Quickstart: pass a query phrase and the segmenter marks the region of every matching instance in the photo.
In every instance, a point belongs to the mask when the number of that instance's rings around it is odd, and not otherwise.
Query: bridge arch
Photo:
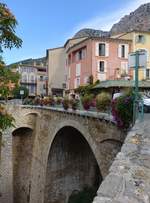
[[[86,187],[95,192],[95,194],[102,180],[102,176],[100,170],[99,165],[97,161],[93,150],[89,142],[92,142],[92,140],[88,140],[91,138],[83,127],[78,124],[78,122],[70,122],[68,123],[64,122],[59,125],[59,129],[54,130],[56,133],[50,147],[47,162],[46,176],[44,198],[44,203],[54,203],[56,202],[63,203],[68,201],[68,199],[72,193],[81,191]]]
[[[13,201],[16,203],[20,203],[20,202],[24,203],[29,202],[30,196],[30,191],[31,171],[32,158],[33,148],[33,136],[34,132],[32,128],[24,126],[23,126],[16,129],[12,132],[12,138],[13,164],[13,186],[14,190],[13,194]]]

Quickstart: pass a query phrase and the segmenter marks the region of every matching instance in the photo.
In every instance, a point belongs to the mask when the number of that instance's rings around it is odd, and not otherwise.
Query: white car
[[[150,113],[150,98],[146,96],[143,96],[142,99],[143,99],[144,111],[146,113]]]

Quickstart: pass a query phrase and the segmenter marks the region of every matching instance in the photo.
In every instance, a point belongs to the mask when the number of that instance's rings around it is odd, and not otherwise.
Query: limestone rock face
[[[75,34],[74,37],[74,38],[85,37],[98,37],[109,36],[109,32],[104,31],[100,30],[91,29],[89,28],[84,28],[86,29],[82,29]]]
[[[131,30],[146,31],[150,31],[150,3],[149,3],[141,5],[141,6],[137,9],[133,12],[132,12],[128,15],[126,15],[117,23],[113,25],[110,31],[111,34],[118,34],[124,32],[133,31]]]

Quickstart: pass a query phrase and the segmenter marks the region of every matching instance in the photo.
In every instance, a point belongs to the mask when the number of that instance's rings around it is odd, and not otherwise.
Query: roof
[[[106,88],[117,87],[134,87],[135,81],[131,80],[130,81],[128,80],[109,80],[105,81],[99,82],[101,83],[97,85],[93,88],[96,89]],[[139,87],[143,87],[147,88],[145,87],[149,88],[148,87],[150,88],[150,81],[139,81]]]
[[[89,40],[96,40],[111,41],[118,41],[126,43],[124,42],[129,43],[133,42],[131,41],[133,40],[123,39],[118,38],[104,37],[90,37],[83,39],[83,40],[76,43],[69,47],[67,51],[66,50],[67,53],[73,48],[79,45],[84,42],[88,41]]]
[[[117,39],[118,39],[123,36],[128,34],[131,33],[135,32],[136,33],[146,33],[150,34],[150,31],[145,31],[137,30],[133,30],[131,31],[125,32],[116,34],[112,34],[111,37],[115,37],[115,35]]]

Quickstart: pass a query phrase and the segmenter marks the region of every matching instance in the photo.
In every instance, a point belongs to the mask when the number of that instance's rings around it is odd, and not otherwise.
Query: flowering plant
[[[130,126],[133,120],[133,107],[134,99],[134,95],[131,91],[131,93],[126,94],[117,98],[111,101],[113,102],[111,102],[112,114],[113,116],[115,121],[116,121],[118,127],[124,129],[128,129]]]

